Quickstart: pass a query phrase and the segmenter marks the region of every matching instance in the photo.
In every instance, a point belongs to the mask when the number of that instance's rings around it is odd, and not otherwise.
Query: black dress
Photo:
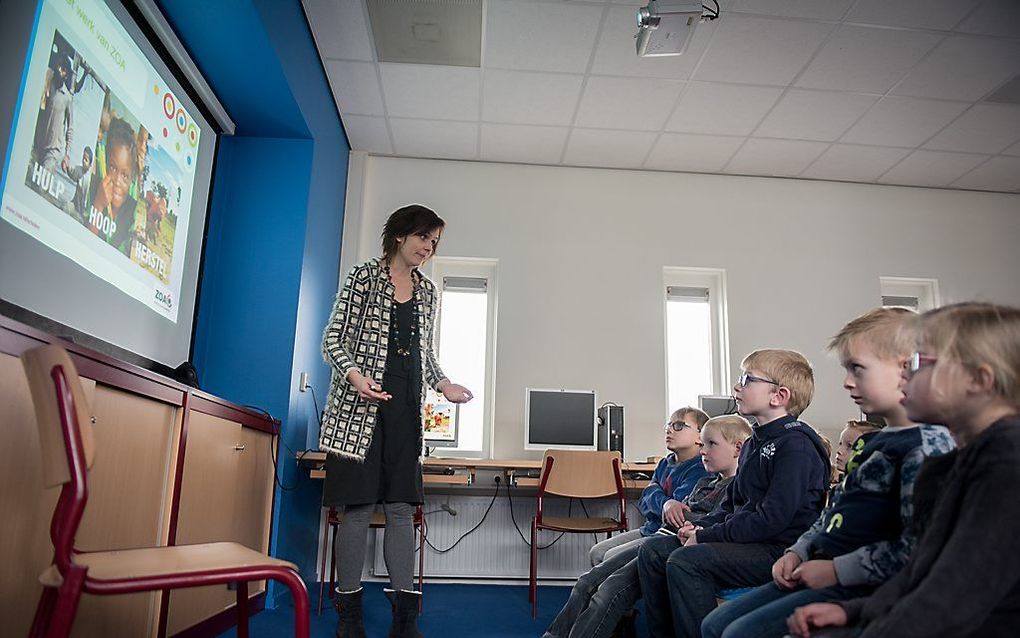
[[[376,422],[371,444],[363,463],[334,454],[327,455],[323,502],[327,506],[355,505],[388,502],[423,503],[423,493],[421,460],[422,438],[421,409],[421,357],[417,332],[411,329],[416,320],[413,299],[403,303],[394,302],[386,363],[382,383],[383,390],[393,397],[387,401],[379,402]],[[410,352],[405,356],[397,352],[402,347]],[[402,343],[397,344],[397,332]]]

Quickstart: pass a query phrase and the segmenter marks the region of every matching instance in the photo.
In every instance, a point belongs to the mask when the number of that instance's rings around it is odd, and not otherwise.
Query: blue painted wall
[[[321,486],[296,467],[292,453],[314,445],[319,431],[311,394],[296,391],[299,373],[309,372],[320,408],[327,392],[329,371],[319,352],[321,334],[336,292],[349,145],[345,136],[299,0],[227,0],[200,4],[189,0],[160,0],[160,6],[237,126],[237,135],[221,138],[217,156],[193,357],[203,389],[238,403],[251,404],[267,410],[282,421],[279,473],[284,490],[277,486],[271,553],[297,563],[306,579],[314,579]],[[285,588],[271,588],[269,605],[286,592]]]

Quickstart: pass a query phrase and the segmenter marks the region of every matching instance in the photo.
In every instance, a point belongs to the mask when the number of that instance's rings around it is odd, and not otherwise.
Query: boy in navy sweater
[[[917,314],[900,308],[878,308],[850,321],[831,341],[828,349],[836,351],[845,370],[844,387],[862,412],[884,418],[887,428],[862,435],[850,449],[844,482],[835,488],[830,504],[807,532],[791,545],[772,568],[773,581],[713,611],[701,625],[704,638],[779,638],[787,633],[786,619],[796,608],[814,602],[841,600],[866,595],[905,566],[918,536],[914,521],[913,497],[915,480],[925,458],[941,455],[956,447],[946,427],[911,423],[902,404],[901,372],[914,346],[912,326]]]
[[[650,632],[654,636],[700,637],[700,625],[705,616],[715,608],[718,590],[761,585],[770,579],[772,565],[815,520],[823,506],[831,470],[828,457],[818,433],[797,418],[810,403],[814,388],[812,365],[796,351],[767,349],[753,352],[742,361],[742,375],[733,389],[739,413],[756,421],[753,434],[741,450],[737,477],[729,486],[724,507],[699,520],[686,522],[676,536],[650,539],[640,549],[638,567]]]

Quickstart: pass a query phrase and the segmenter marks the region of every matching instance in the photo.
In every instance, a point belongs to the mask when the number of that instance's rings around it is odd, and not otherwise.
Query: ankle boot
[[[336,631],[335,638],[366,638],[362,612],[362,600],[363,588],[350,592],[342,592],[338,588],[335,592],[334,605],[338,613],[339,619]]]
[[[419,610],[420,592],[405,590],[385,590],[393,606],[393,619],[388,638],[423,638],[417,627],[416,622]]]

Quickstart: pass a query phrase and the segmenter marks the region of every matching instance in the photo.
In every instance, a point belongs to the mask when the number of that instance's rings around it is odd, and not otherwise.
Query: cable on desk
[[[429,541],[427,533],[427,525],[422,525],[422,532],[426,544],[434,551],[440,554],[444,554],[454,549],[461,541],[480,527],[486,519],[494,504],[498,495],[499,487],[497,483],[491,500],[481,518],[473,527],[458,538],[450,547],[443,549],[439,549]],[[429,512],[429,514],[447,510],[441,509],[433,512]]]

